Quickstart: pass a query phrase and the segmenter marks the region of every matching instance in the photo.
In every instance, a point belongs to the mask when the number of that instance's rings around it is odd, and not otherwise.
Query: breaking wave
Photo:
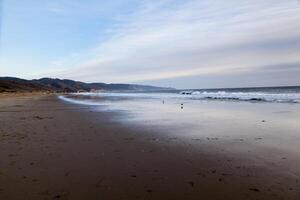
[[[289,103],[300,103],[300,93],[275,93],[253,92],[230,92],[222,91],[212,92],[202,91],[204,92],[198,91],[182,91],[178,94],[180,94],[184,96],[188,96],[193,99],[205,99],[210,100],[208,99],[217,100],[224,100],[243,101],[264,102],[268,102]]]

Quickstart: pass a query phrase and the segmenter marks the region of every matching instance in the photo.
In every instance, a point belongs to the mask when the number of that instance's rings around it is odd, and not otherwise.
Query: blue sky
[[[300,0],[230,0],[226,1],[218,0],[113,0],[109,1],[99,0],[3,0],[0,76],[14,76],[31,79],[47,76],[73,79],[90,82],[109,82],[142,83],[183,88],[259,86],[284,85],[300,85],[300,27]]]

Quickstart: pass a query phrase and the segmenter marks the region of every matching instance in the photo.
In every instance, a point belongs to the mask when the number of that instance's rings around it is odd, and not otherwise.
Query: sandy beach
[[[222,200],[227,199],[240,200],[244,199],[269,200],[298,200],[300,196],[300,131],[298,123],[299,119],[299,106],[286,109],[286,105],[255,104],[245,103],[237,105],[233,110],[233,105],[214,102],[209,105],[202,104],[203,113],[195,116],[197,127],[184,123],[168,123],[168,116],[157,125],[151,116],[146,116],[142,124],[135,121],[126,121],[129,115],[120,111],[96,111],[92,106],[67,103],[59,99],[54,95],[33,95],[35,96],[0,97],[0,199],[11,200],[72,199],[70,200],[95,199],[202,199]],[[163,111],[163,106],[170,111],[168,104],[163,104],[157,110]],[[213,108],[220,110],[221,106],[226,112],[216,112]],[[185,107],[185,112],[194,112],[190,109]],[[263,116],[259,113],[270,113]]]

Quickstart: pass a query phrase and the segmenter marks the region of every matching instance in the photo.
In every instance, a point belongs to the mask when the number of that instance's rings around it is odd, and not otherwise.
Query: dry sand
[[[239,153],[224,151],[226,144],[221,141],[216,142],[217,138],[195,139],[187,140],[160,133],[156,128],[128,125],[111,120],[111,117],[122,114],[117,112],[95,112],[88,106],[71,105],[59,100],[56,96],[36,95],[32,96],[5,97],[0,99],[0,200],[11,200],[72,199],[77,200],[89,199],[93,200],[104,199],[210,199],[215,200],[240,199],[299,200],[299,155],[292,155],[280,156],[276,161],[273,150],[264,152],[260,155],[254,155],[250,153]],[[235,142],[243,146],[246,142],[237,138]]]

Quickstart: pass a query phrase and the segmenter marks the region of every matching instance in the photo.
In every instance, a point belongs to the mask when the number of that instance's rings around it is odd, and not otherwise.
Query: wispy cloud
[[[71,55],[63,60],[64,66],[69,65],[67,70],[53,74],[64,78],[73,78],[88,81],[127,82],[134,82],[159,79],[164,79],[200,75],[216,75],[259,70],[265,66],[277,65],[283,63],[300,63],[300,1],[292,0],[283,1],[279,0],[243,0],[239,1],[233,0],[224,1],[220,0],[213,1],[187,0],[131,1],[135,5],[132,10],[128,9],[129,12],[120,12],[125,1],[110,1],[113,3],[96,3],[88,4],[81,2],[64,0],[58,4],[52,3],[48,10],[55,12],[65,12],[69,9],[76,14],[92,12],[95,16],[100,13],[111,17],[114,21],[106,30],[109,37],[95,45],[94,48],[76,55],[76,63]]]
[[[298,1],[290,0],[286,1],[272,0],[261,1],[257,0],[250,1],[246,0],[239,1],[231,0],[225,2],[220,0],[214,1],[201,1],[193,0],[185,1],[175,0],[149,1],[143,0],[136,12],[123,15],[123,19],[120,24],[111,30],[112,35],[109,39],[101,43],[89,52],[94,58],[82,62],[69,71],[58,74],[62,77],[74,78],[87,81],[128,82],[133,82],[196,75],[229,73],[233,71],[252,71],[267,65],[275,65],[281,63],[293,63],[300,62],[300,7]]]

